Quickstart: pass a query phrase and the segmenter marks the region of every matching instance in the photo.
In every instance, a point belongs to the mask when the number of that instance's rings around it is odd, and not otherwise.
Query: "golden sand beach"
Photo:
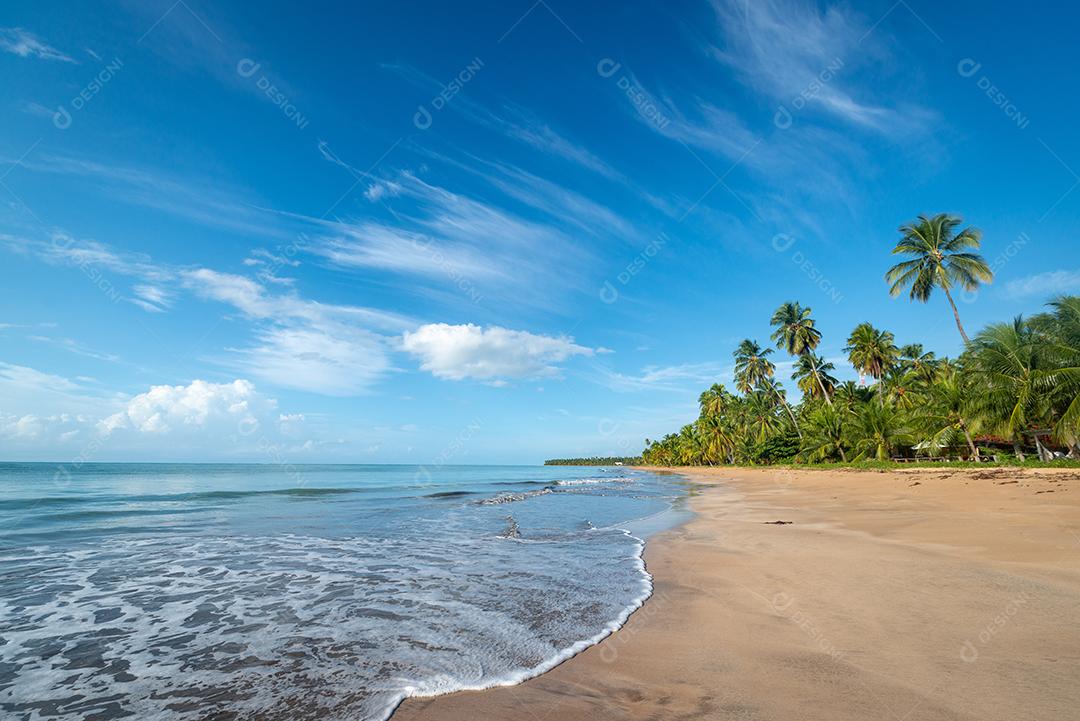
[[[655,580],[655,594],[620,631],[550,672],[518,686],[405,701],[394,721],[727,719],[750,720],[1034,720],[1057,721],[1080,718],[1080,472],[1075,470],[961,469],[913,469],[887,472],[718,469],[670,469],[699,482],[691,502],[696,518],[650,540],[645,557]]]

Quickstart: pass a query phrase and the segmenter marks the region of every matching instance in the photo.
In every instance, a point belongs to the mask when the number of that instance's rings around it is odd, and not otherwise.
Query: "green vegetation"
[[[1062,458],[1080,459],[1080,296],[1063,296],[1049,303],[1047,313],[986,326],[972,340],[967,336],[951,294],[956,287],[971,291],[992,279],[992,272],[977,252],[982,234],[972,227],[957,231],[961,219],[941,214],[901,226],[901,239],[892,252],[911,257],[889,269],[885,277],[893,296],[908,288],[911,299],[925,302],[937,288],[945,295],[966,348],[957,359],[939,358],[916,343],[898,347],[893,334],[866,322],[854,327],[844,349],[861,382],[837,382],[834,366],[815,352],[823,339],[809,308],[792,301],[781,304],[771,317],[772,342],[794,360],[793,377],[803,397],[796,406],[788,402],[771,357],[773,350],[747,338],[734,350],[734,393],[717,383],[699,395],[699,419],[658,441],[646,440],[641,460],[652,465],[835,463],[872,467],[943,458],[987,463],[995,455],[1001,464],[1052,462],[1073,465]]]
[[[587,458],[550,459],[544,461],[544,465],[557,466],[599,466],[622,465],[639,465],[643,462],[641,457],[591,457]]]

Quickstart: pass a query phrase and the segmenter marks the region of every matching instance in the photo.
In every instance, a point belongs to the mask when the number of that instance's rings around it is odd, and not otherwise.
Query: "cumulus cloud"
[[[319,439],[304,413],[280,411],[277,400],[259,391],[251,380],[240,378],[230,382],[219,383],[198,379],[179,385],[155,385],[137,395],[94,393],[88,388],[64,381],[66,392],[51,401],[40,392],[22,396],[11,394],[6,375],[31,383],[62,380],[33,369],[0,363],[0,396],[6,408],[0,412],[0,441],[13,455],[83,462],[125,456],[276,459],[284,450],[306,453],[337,442]],[[56,411],[56,407],[71,407],[72,412]]]
[[[35,57],[40,59],[61,61],[71,63],[77,63],[74,59],[53,47],[47,44],[34,34],[24,29],[17,27],[13,28],[0,28],[0,49],[21,57]]]
[[[258,394],[250,381],[239,379],[231,383],[219,384],[196,379],[186,386],[159,385],[130,399],[124,409],[102,420],[98,426],[104,434],[110,434],[119,429],[130,429],[139,433],[164,434],[175,430],[186,431],[222,424],[247,434],[259,428],[260,420],[276,410],[277,402]]]
[[[440,323],[424,325],[414,331],[404,333],[401,342],[402,349],[420,359],[421,368],[440,378],[454,380],[473,379],[497,383],[509,378],[531,378],[557,375],[560,370],[555,364],[577,356],[593,356],[598,350],[576,344],[572,338],[565,336],[556,337],[541,335],[494,326],[485,329],[473,324],[457,325]]]
[[[31,413],[20,416],[6,414],[0,417],[0,437],[11,439],[36,439],[41,433],[43,429],[43,423],[41,419]]]

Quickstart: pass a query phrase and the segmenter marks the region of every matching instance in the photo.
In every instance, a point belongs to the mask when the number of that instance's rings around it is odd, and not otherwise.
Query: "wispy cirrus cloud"
[[[789,103],[801,96],[808,106],[853,125],[894,133],[921,128],[932,116],[922,109],[890,107],[887,103],[868,99],[880,86],[858,88],[848,69],[870,58],[879,60],[884,53],[874,41],[872,25],[848,7],[837,5],[823,7],[798,0],[763,0],[756,2],[741,0],[711,0],[717,18],[720,44],[709,49],[713,57],[734,70],[738,78],[750,88],[780,103]]]
[[[612,390],[621,392],[660,391],[670,392],[674,391],[695,392],[704,384],[709,384],[731,375],[731,366],[710,362],[702,362],[667,366],[651,365],[645,366],[638,374],[628,374],[617,372],[607,368],[599,368],[598,383]]]
[[[1035,296],[1049,296],[1065,293],[1074,293],[1080,291],[1080,269],[1073,270],[1057,270],[1040,273],[1008,281],[1004,286],[1004,292],[1006,296],[1016,299]]]
[[[183,177],[156,169],[111,162],[104,162],[82,157],[45,154],[20,161],[21,166],[29,171],[92,181],[92,189],[129,204],[156,210],[199,225],[265,238],[291,239],[296,235],[242,190],[200,177]]]
[[[146,255],[120,252],[96,241],[82,241],[60,233],[49,242],[0,235],[0,241],[20,252],[31,254],[46,262],[77,267],[100,281],[103,271],[114,275],[116,282],[109,281],[109,288],[117,287],[124,277],[131,285],[128,301],[151,312],[165,312],[181,292],[234,307],[243,319],[250,321],[253,343],[227,349],[218,362],[280,386],[329,395],[352,395],[364,392],[391,367],[385,333],[397,333],[418,323],[397,314],[357,306],[325,304],[307,299],[292,291],[275,293],[253,278],[214,270],[158,264]]]
[[[524,108],[514,105],[504,105],[498,113],[467,97],[464,93],[459,93],[446,107],[470,121],[510,138],[515,139],[543,152],[563,159],[616,182],[627,182],[626,176],[580,143],[570,139]],[[393,71],[428,92],[437,93],[442,89],[442,84],[434,78],[413,67],[399,64],[382,64],[383,68]]]
[[[418,290],[441,288],[464,299],[479,295],[511,303],[556,307],[564,296],[551,293],[553,288],[568,290],[584,287],[584,278],[591,265],[592,253],[573,237],[579,223],[567,209],[575,203],[567,195],[561,222],[556,223],[547,218],[532,220],[495,202],[448,189],[406,170],[392,177],[397,190],[395,200],[384,207],[389,217],[328,220],[305,218],[319,227],[304,250],[343,270],[373,269],[419,278]],[[535,199],[538,206],[529,206],[543,213],[557,212],[553,202]],[[528,275],[521,274],[522,267],[528,267]]]
[[[98,360],[112,362],[116,362],[120,361],[120,357],[114,354],[95,350],[72,338],[41,335],[37,334],[26,336],[31,340],[55,346],[74,354]]]
[[[75,59],[48,44],[35,34],[20,27],[13,27],[9,28],[0,28],[0,50],[25,58],[33,57],[39,59],[72,63],[78,63]]]
[[[253,343],[228,349],[222,363],[279,386],[336,396],[363,394],[391,368],[385,339],[373,329],[400,329],[416,324],[398,315],[360,307],[327,305],[305,299],[294,293],[273,293],[256,281],[243,276],[201,268],[181,273],[183,285],[200,297],[230,305],[255,324]]]

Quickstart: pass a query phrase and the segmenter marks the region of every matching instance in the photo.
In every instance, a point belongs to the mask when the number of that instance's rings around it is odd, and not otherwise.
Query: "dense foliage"
[[[646,440],[643,461],[656,465],[768,464],[782,462],[824,463],[924,457],[985,458],[988,452],[1023,460],[1030,453],[1045,462],[1061,456],[1080,457],[1080,296],[1061,297],[1049,303],[1046,313],[987,326],[969,340],[949,291],[959,287],[970,291],[992,278],[991,270],[976,252],[981,235],[974,227],[956,231],[961,219],[941,215],[921,218],[900,228],[902,237],[893,252],[910,257],[885,274],[893,295],[909,288],[910,299],[925,302],[937,287],[945,294],[966,347],[958,359],[939,358],[919,344],[898,346],[892,333],[862,322],[852,330],[844,350],[861,381],[837,382],[834,366],[816,353],[822,337],[809,308],[793,301],[782,304],[771,317],[773,343],[793,359],[793,378],[803,397],[797,405],[789,403],[771,357],[773,350],[747,338],[734,350],[734,394],[718,383],[700,394],[698,419],[657,441]]]
[[[590,457],[586,458],[549,459],[544,461],[544,465],[559,466],[597,466],[622,465],[639,465],[642,461],[642,457]]]

